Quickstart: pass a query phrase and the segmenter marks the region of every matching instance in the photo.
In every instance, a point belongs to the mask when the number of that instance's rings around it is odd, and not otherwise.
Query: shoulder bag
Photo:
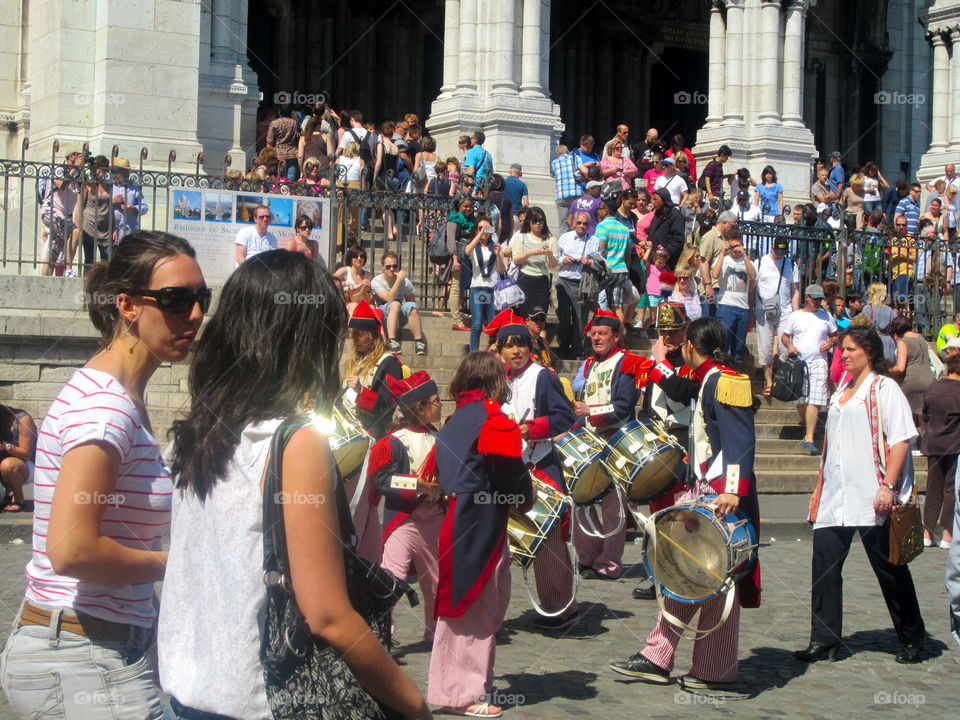
[[[906,565],[923,552],[923,526],[915,480],[912,484],[911,500],[906,504],[898,504],[896,499],[888,521],[889,544],[888,561],[893,565]],[[879,484],[884,482],[887,456],[889,449],[885,441],[882,423],[882,412],[878,397],[878,385],[882,378],[876,377],[872,382],[869,392],[867,411],[874,451],[875,465]],[[906,463],[912,463],[912,455],[908,452],[905,460],[901,479],[906,475],[909,467]]]
[[[776,326],[779,322],[781,314],[780,294],[785,268],[789,258],[785,255],[782,260],[777,288],[775,294],[770,298],[761,298],[765,321],[776,330]]]
[[[294,416],[284,421],[274,433],[264,478],[263,499],[263,575],[267,590],[261,634],[260,661],[264,668],[266,693],[274,720],[392,720],[403,716],[374,699],[359,683],[339,653],[311,634],[292,589],[280,493],[282,486],[281,472],[283,451],[293,434],[310,421],[308,417]],[[415,592],[408,585],[377,565],[357,556],[355,533],[343,486],[337,476],[335,495],[343,549],[346,584],[351,603],[385,647],[389,645],[392,607],[405,594],[413,606],[418,602]]]

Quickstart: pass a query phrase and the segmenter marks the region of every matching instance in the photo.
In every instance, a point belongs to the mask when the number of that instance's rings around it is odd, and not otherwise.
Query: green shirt
[[[936,341],[936,349],[938,354],[942,353],[947,342],[946,334],[950,334],[956,337],[960,337],[960,327],[949,323],[942,326],[938,334]]]
[[[607,217],[597,225],[594,237],[600,243],[606,243],[605,250],[605,259],[612,273],[627,273],[626,253],[631,234],[628,229],[614,217]]]

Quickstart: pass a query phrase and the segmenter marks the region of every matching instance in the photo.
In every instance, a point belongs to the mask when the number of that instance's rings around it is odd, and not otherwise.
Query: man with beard
[[[657,128],[649,128],[646,134],[644,142],[638,144],[633,150],[633,157],[638,169],[640,178],[649,170],[653,168],[653,158],[655,154],[663,155],[664,150],[659,141],[659,134]]]

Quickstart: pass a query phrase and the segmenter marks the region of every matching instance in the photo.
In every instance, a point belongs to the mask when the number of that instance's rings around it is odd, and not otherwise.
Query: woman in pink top
[[[164,233],[139,231],[127,236],[106,261],[94,266],[87,275],[85,303],[92,322],[102,336],[102,349],[71,377],[46,414],[40,430],[35,473],[35,506],[32,559],[26,567],[27,595],[3,655],[0,671],[10,705],[19,717],[58,717],[113,720],[118,717],[161,718],[161,705],[149,657],[156,618],[153,584],[163,579],[167,558],[161,540],[170,520],[172,485],[146,410],[143,391],[160,364],[185,359],[212,299],[192,248],[184,239]]]
[[[653,193],[656,181],[665,174],[663,163],[663,155],[658,152],[653,155],[652,161],[653,167],[645,172],[643,176],[648,193]]]
[[[614,139],[608,143],[605,149],[605,155],[600,165],[600,169],[603,179],[609,181],[617,178],[621,183],[623,191],[633,188],[633,179],[637,176],[639,171],[631,159],[623,157],[623,142],[618,139]]]

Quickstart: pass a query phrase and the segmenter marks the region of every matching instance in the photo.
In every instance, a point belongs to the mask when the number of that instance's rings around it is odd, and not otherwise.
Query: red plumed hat
[[[348,327],[352,329],[363,330],[368,330],[375,333],[379,333],[382,325],[382,312],[375,308],[365,301],[360,301],[356,306],[352,315],[348,323]]]
[[[403,379],[398,379],[389,374],[385,375],[387,387],[398,404],[405,408],[411,408],[419,402],[439,393],[438,387],[426,371],[418,371]]]

